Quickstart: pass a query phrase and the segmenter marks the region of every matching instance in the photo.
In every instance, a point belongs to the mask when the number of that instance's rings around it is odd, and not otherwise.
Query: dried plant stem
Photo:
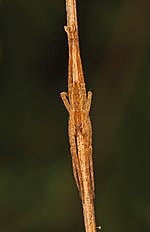
[[[78,34],[77,13],[76,8],[76,0],[66,0],[67,24],[68,25],[64,27],[68,37],[69,56],[68,73],[68,93],[64,92],[61,93],[61,97],[63,101],[65,106],[69,113],[69,125],[68,130],[69,136],[70,150],[72,158],[73,170],[74,176],[80,195],[82,203],[83,209],[84,220],[85,228],[86,232],[96,232],[96,227],[94,205],[94,176],[92,154],[92,128],[90,119],[89,114],[91,104],[92,94],[89,90],[88,94],[86,91],[82,66],[80,55],[79,43]]]

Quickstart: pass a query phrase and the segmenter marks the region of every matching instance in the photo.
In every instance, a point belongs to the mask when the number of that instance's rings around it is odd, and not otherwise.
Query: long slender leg
[[[64,28],[67,34],[68,38],[68,46],[69,52],[68,67],[68,93],[69,99],[70,101],[72,87],[73,81],[73,61],[72,57],[73,51],[73,45],[74,41],[73,38],[72,27],[68,26],[65,26]]]
[[[93,163],[92,148],[92,128],[90,118],[88,120],[89,134],[89,160],[90,170],[91,184],[93,194],[93,198],[95,196],[95,192],[94,179],[94,172]]]
[[[75,137],[75,133],[73,129],[71,120],[70,118],[69,125],[69,133],[70,149],[72,157],[73,171],[74,176],[78,189],[80,193],[82,199],[83,193],[83,188],[82,177],[80,165],[79,160],[77,153],[77,146]]]
[[[90,153],[89,159],[90,163],[90,172],[91,182],[92,194],[93,192],[93,197],[95,197],[95,192],[94,179],[94,174],[93,163],[92,150],[91,145],[89,149],[91,150]]]

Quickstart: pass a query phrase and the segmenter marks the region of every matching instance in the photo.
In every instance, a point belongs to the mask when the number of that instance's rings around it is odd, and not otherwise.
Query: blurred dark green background
[[[61,0],[0,0],[0,232],[56,232],[60,231],[69,232],[79,232],[84,231],[80,201],[73,177],[67,134],[67,127],[68,115],[59,96],[59,92],[67,90],[67,39],[63,27],[66,23],[65,14],[65,1]],[[78,9],[81,50],[87,87],[93,91],[93,101],[91,115],[93,127],[94,165],[95,169],[96,195],[95,203],[96,209],[97,225],[102,225],[104,232],[150,232],[150,226],[150,86],[150,1],[146,0],[78,0]]]

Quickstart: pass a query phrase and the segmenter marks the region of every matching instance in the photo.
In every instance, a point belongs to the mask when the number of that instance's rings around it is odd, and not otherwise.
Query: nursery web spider
[[[86,91],[81,60],[78,39],[78,34],[76,25],[72,23],[73,24],[65,27],[68,38],[69,54],[68,77],[68,93],[64,92],[60,94],[64,104],[66,108],[69,113],[69,119],[68,132],[69,136],[70,150],[72,158],[73,172],[77,187],[79,191],[83,206],[83,211],[85,224],[87,232],[95,232],[96,230],[95,220],[94,205],[93,199],[94,197],[94,176],[92,154],[92,128],[90,119],[89,115],[91,104],[92,97],[92,93],[90,90],[87,94]]]

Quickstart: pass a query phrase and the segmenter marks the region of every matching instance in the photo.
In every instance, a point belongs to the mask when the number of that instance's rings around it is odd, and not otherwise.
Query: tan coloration
[[[86,232],[95,232],[96,228],[94,206],[94,174],[93,170],[92,149],[92,128],[89,113],[91,105],[92,93],[89,91],[87,95],[86,91],[80,55],[80,52],[78,38],[77,16],[76,13],[76,0],[66,0],[67,18],[67,26],[65,26],[65,30],[67,34],[68,38],[69,55],[68,74],[68,93],[64,92],[61,93],[61,97],[63,101],[65,106],[69,113],[69,124],[68,129],[70,148],[72,159],[73,170],[74,176],[80,195],[82,201],[83,209],[84,220]]]

